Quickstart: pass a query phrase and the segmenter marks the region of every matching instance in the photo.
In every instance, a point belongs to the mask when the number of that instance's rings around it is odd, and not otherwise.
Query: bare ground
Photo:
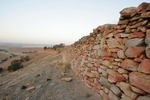
[[[1,74],[0,75],[0,100],[102,100],[99,94],[94,93],[92,90],[85,86],[83,82],[81,81],[76,77],[71,69],[66,70],[66,75],[67,77],[71,77],[73,80],[69,82],[63,81],[60,79],[64,76],[61,75],[61,70],[57,67],[52,65],[52,62],[62,59],[61,55],[54,51],[42,51],[30,56],[32,57],[32,60],[28,63],[24,65],[26,65],[24,68],[14,72],[8,72],[6,71]],[[28,87],[25,89],[21,89],[23,85],[24,86]]]

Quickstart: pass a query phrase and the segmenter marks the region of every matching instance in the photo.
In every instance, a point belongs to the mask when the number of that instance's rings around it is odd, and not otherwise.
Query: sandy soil
[[[9,72],[5,71],[1,74],[0,75],[0,100],[102,100],[99,94],[94,93],[93,91],[85,86],[83,82],[78,79],[74,74],[70,68],[66,72],[66,77],[71,77],[73,80],[69,82],[63,81],[60,79],[65,76],[61,76],[61,71],[58,66],[53,66],[52,63],[56,60],[60,60],[62,59],[62,55],[55,51],[40,51],[36,53],[29,56],[33,59],[26,63],[25,62],[25,67],[22,69],[18,70],[14,72]],[[22,86],[26,86],[26,89],[23,89]]]

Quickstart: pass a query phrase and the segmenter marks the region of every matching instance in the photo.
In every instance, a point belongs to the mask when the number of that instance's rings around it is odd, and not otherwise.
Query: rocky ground
[[[10,72],[6,71],[7,68],[3,68],[6,69],[0,75],[0,100],[101,100],[101,99],[100,95],[95,93],[90,89],[85,86],[82,81],[81,81],[76,77],[71,69],[67,69],[65,73],[66,73],[66,76],[64,76],[60,73],[62,72],[59,67],[55,66],[53,66],[52,62],[61,60],[63,56],[59,53],[55,51],[40,51],[30,56],[32,59],[27,63],[25,63],[25,65],[23,69],[18,70],[14,72]],[[67,79],[65,82],[65,78],[71,78],[71,81],[67,82]],[[61,79],[64,78],[64,80]],[[8,64],[3,64],[6,65]]]

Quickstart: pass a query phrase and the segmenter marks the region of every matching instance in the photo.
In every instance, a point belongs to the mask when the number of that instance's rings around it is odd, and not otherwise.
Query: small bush
[[[23,68],[23,66],[20,60],[13,60],[11,63],[11,64],[8,68],[9,71],[15,71],[21,68]]]
[[[3,68],[0,68],[0,73],[4,72],[3,71]]]
[[[20,60],[22,62],[29,61],[30,60],[29,56],[24,56],[26,57],[22,56]]]

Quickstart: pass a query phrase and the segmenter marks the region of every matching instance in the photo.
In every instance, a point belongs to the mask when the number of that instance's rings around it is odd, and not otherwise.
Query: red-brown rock
[[[141,32],[135,32],[133,33],[132,33],[127,37],[132,38],[141,38],[145,36],[146,35]]]
[[[148,29],[146,33],[145,42],[148,46],[150,42],[150,29]]]
[[[142,2],[144,3],[142,3],[138,6],[137,11],[140,12],[146,10],[150,4],[150,3]]]
[[[150,58],[150,46],[146,47],[146,54],[147,58]]]
[[[147,92],[150,93],[150,75],[148,75],[141,73],[137,72],[133,72],[129,74],[129,80],[130,84],[134,86]]]
[[[127,47],[129,48],[125,51],[125,55],[130,58],[135,58],[141,56],[141,55],[145,50],[145,48],[141,47]]]
[[[139,66],[138,71],[141,72],[148,74],[150,74],[150,59],[144,59]]]
[[[134,60],[129,59],[125,59],[121,64],[121,67],[125,69],[133,71],[137,71],[139,63],[138,65],[138,63],[133,61]]]

